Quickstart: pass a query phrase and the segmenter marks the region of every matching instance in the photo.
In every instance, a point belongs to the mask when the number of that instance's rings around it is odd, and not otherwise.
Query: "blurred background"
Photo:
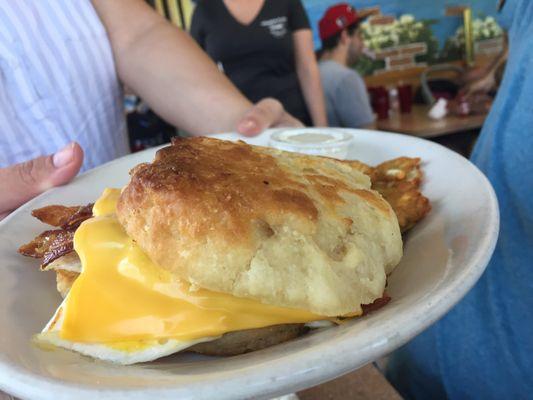
[[[505,34],[496,21],[496,5],[494,0],[432,0],[358,0],[349,3],[356,8],[358,13],[371,15],[361,24],[361,33],[366,49],[353,67],[362,77],[369,91],[373,109],[376,114],[375,129],[394,131],[424,137],[441,143],[467,156],[471,149],[490,105],[490,99],[495,93],[497,85],[486,93],[490,96],[466,102],[461,96],[461,87],[469,76],[480,74],[505,50]],[[128,115],[130,142],[133,151],[167,142],[172,135],[186,135],[167,124],[150,111],[134,93],[126,93],[125,104]],[[193,0],[147,0],[155,9],[179,27],[188,31],[195,5]],[[313,31],[315,50],[319,51],[318,21],[329,7],[340,2],[333,0],[301,0],[309,18]],[[429,110],[440,97],[448,101],[449,116],[436,119],[428,117]],[[400,112],[398,102],[398,90],[400,86],[407,87],[414,107],[409,106],[409,112]],[[504,64],[493,71],[496,81],[500,79]],[[387,96],[386,103],[380,97]]]

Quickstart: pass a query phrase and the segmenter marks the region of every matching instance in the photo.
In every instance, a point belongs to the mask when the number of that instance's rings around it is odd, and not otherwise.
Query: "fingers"
[[[304,127],[304,124],[294,117],[286,112],[284,112],[284,114],[278,124],[271,126],[274,127],[289,127],[300,128]]]
[[[278,125],[284,116],[285,112],[280,102],[271,98],[266,98],[255,104],[243,117],[237,124],[237,132],[246,136],[253,136],[257,135],[266,129],[270,127]]]
[[[467,86],[466,91],[466,95],[469,96],[480,93],[484,94],[488,93],[496,86],[496,82],[493,74],[489,74],[478,80],[472,82]]]
[[[0,194],[0,219],[8,213],[39,194],[52,187],[61,185],[66,183],[76,176],[83,162],[83,152],[81,148],[78,144],[73,142],[52,155],[40,157],[29,161],[11,166],[6,168],[0,169],[0,181],[4,187],[10,189]]]

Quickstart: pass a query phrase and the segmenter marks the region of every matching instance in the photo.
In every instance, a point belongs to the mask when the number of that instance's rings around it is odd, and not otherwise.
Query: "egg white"
[[[66,299],[65,299],[52,318],[47,324],[40,334],[35,335],[35,339],[38,344],[50,345],[70,350],[97,359],[121,365],[128,365],[136,363],[152,361],[159,358],[179,352],[198,343],[215,340],[218,337],[210,337],[189,341],[183,341],[172,339],[160,339],[120,342],[114,342],[113,344],[99,343],[85,343],[72,341],[60,338],[59,334],[63,321]]]

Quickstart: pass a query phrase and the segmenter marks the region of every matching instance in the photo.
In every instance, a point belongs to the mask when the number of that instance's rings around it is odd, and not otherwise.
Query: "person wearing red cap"
[[[329,126],[356,128],[371,124],[374,119],[365,83],[359,74],[349,66],[353,65],[363,50],[364,45],[359,30],[359,25],[363,18],[357,12],[353,7],[345,3],[341,3],[328,8],[319,22],[319,33],[322,43],[319,66],[322,84],[325,96],[328,121]]]

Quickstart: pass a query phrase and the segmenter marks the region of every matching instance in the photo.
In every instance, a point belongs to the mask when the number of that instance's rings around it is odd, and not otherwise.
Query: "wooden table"
[[[298,396],[300,400],[401,400],[402,398],[388,382],[377,368],[373,364],[369,364],[361,368],[336,379],[306,390],[299,392]]]
[[[424,138],[429,138],[472,130],[481,128],[486,117],[486,114],[461,117],[451,115],[439,120],[433,120],[427,114],[429,110],[429,106],[421,105],[413,105],[411,113],[407,114],[402,114],[398,112],[390,115],[388,119],[380,120],[376,120],[375,125],[375,129],[386,131],[403,133]]]
[[[371,363],[353,372],[331,381],[303,391],[298,393],[299,400],[397,400],[401,400],[400,396],[377,369]],[[0,400],[14,400],[14,398],[0,391]]]

